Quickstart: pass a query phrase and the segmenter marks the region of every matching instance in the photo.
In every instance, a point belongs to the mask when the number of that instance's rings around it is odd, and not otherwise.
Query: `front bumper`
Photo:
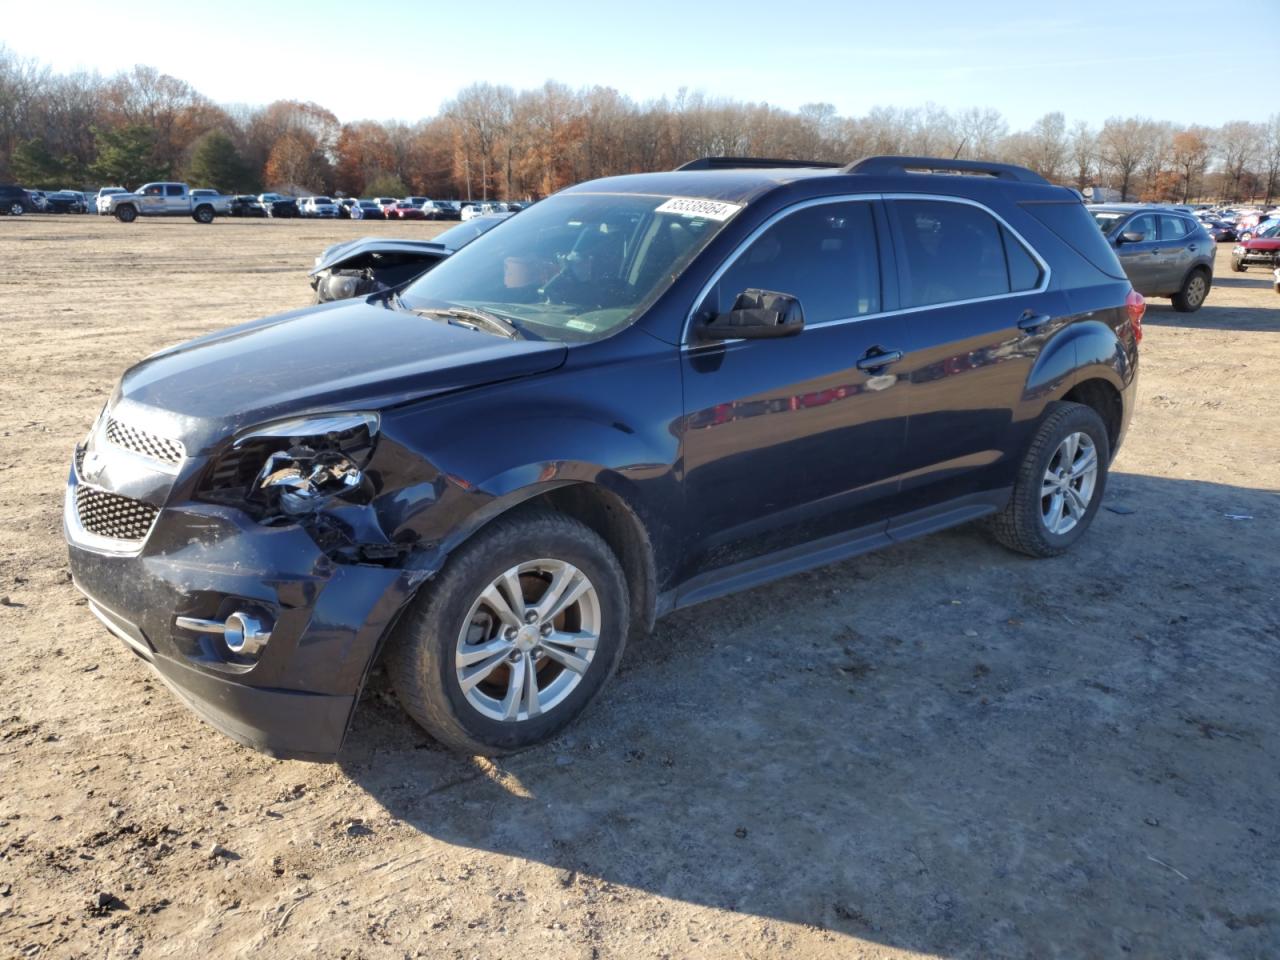
[[[203,719],[237,741],[280,758],[331,759],[340,749],[370,664],[381,642],[423,575],[396,568],[334,562],[300,526],[265,526],[233,508],[179,499],[162,507],[145,539],[120,546],[84,530],[77,513],[75,490],[83,481],[74,462],[67,483],[64,524],[73,581],[88,599],[92,612]],[[177,623],[178,617],[220,621],[237,609],[249,609],[272,623],[271,639],[256,658],[235,654],[218,635],[191,631]],[[185,467],[175,486],[181,490]]]

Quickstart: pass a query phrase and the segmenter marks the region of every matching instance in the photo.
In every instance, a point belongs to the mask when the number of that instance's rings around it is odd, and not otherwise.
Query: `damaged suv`
[[[694,162],[681,170],[581,183],[541,202],[398,288],[255,321],[157,353],[127,371],[72,460],[63,515],[74,579],[99,619],[209,722],[235,739],[277,756],[330,758],[341,746],[370,666],[381,651],[404,708],[443,744],[489,755],[521,749],[553,736],[592,700],[618,664],[625,643],[669,611],[980,517],[1003,543],[1033,557],[1061,554],[1091,525],[1133,405],[1143,304],[1077,195],[1016,166],[880,156],[844,167],[725,157]]]

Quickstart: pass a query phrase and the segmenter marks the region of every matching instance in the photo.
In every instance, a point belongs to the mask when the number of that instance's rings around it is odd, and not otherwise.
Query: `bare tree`
[[[1255,158],[1261,147],[1261,130],[1259,126],[1245,121],[1233,121],[1225,124],[1219,129],[1216,139],[1217,151],[1222,161],[1224,199],[1237,200],[1241,195],[1240,187],[1247,167]]]
[[[1266,174],[1265,203],[1269,205],[1280,186],[1280,112],[1271,115],[1265,126],[1262,155],[1265,175]]]
[[[1122,200],[1128,200],[1132,179],[1145,159],[1149,150],[1147,120],[1135,117],[1126,118],[1112,117],[1106,121],[1098,137],[1098,153],[1103,167],[1118,179]]]
[[[1097,168],[1097,137],[1087,121],[1081,120],[1073,124],[1069,137],[1069,147],[1070,161],[1074,170],[1075,186],[1082,192],[1091,185]]]

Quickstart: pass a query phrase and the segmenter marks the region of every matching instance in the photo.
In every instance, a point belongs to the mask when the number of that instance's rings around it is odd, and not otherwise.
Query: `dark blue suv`
[[[327,757],[339,750],[370,666],[381,649],[405,708],[443,743],[485,755],[521,749],[555,734],[593,698],[617,665],[625,643],[666,612],[980,517],[1002,543],[1033,557],[1060,554],[1087,530],[1133,407],[1143,304],[1077,194],[1015,166],[880,156],[843,167],[724,157],[697,161],[680,170],[580,183],[525,210],[400,289],[255,321],[160,352],[127,371],[73,460],[64,517],[73,574],[94,613],[200,714],[236,739],[278,756]]]

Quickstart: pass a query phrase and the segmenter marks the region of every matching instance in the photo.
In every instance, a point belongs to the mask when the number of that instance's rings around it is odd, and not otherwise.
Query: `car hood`
[[[126,371],[112,400],[114,416],[137,427],[181,440],[192,455],[247,427],[275,419],[313,411],[339,409],[376,409],[428,396],[550,371],[563,363],[568,349],[559,342],[511,340],[384,307],[380,301],[350,300],[308,308],[221,331],[160,352]]]
[[[1256,250],[1280,250],[1280,238],[1254,238],[1247,241],[1244,241],[1242,245],[1247,249]]]
[[[322,271],[339,268],[345,264],[375,253],[388,253],[404,255],[420,255],[424,263],[444,259],[451,251],[442,245],[431,241],[400,240],[372,237],[365,237],[360,239],[332,246],[324,251],[308,275],[313,276]]]

